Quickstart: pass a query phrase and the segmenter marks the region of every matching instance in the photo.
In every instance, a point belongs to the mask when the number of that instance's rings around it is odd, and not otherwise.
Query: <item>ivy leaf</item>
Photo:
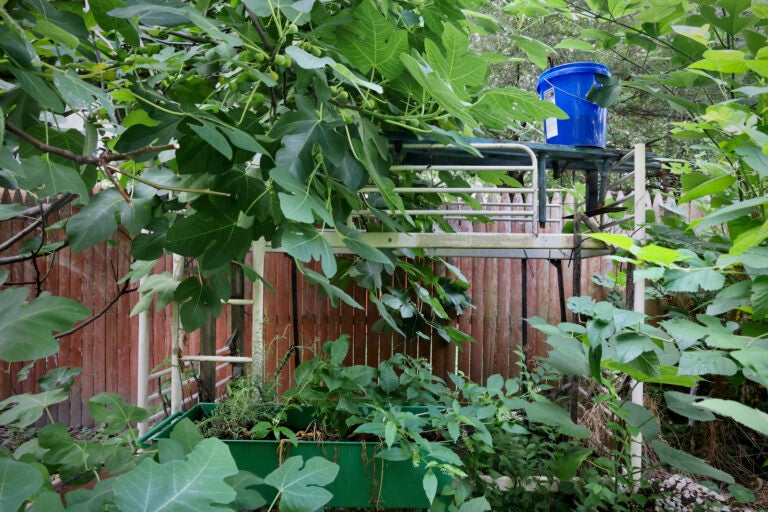
[[[147,411],[139,407],[133,406],[125,403],[122,396],[118,394],[102,392],[91,398],[88,403],[89,412],[96,421],[106,424],[105,432],[108,434],[116,434],[123,431],[134,423],[140,422],[146,419],[148,415]]]
[[[665,464],[685,472],[705,476],[728,483],[734,483],[733,477],[727,473],[713,467],[704,460],[665,444],[658,440],[653,440],[651,444],[660,461]]]
[[[286,223],[276,232],[272,241],[273,246],[282,248],[289,254],[298,260],[304,262],[308,262],[314,259],[321,262],[324,275],[332,277],[337,273],[337,265],[333,250],[321,233],[312,226],[304,224]]]
[[[42,358],[55,354],[59,348],[57,341],[51,335],[51,331],[61,331],[71,328],[75,322],[88,316],[90,312],[79,303],[68,298],[48,295],[43,295],[25,304],[28,290],[21,288],[10,288],[0,291],[0,359],[10,363]]]
[[[400,80],[403,70],[403,64],[400,60],[400,55],[408,52],[408,31],[394,29],[392,25],[379,11],[374,2],[363,2],[352,12],[356,22],[342,25],[338,29],[338,45],[340,50],[349,61],[364,74],[368,76],[372,70],[389,80]]]
[[[32,424],[42,417],[46,409],[52,405],[65,401],[69,398],[68,393],[62,389],[57,389],[34,394],[25,393],[12,396],[0,402],[0,410],[4,411],[0,416],[0,425],[7,425],[16,422],[18,427],[23,428]]]
[[[232,502],[236,496],[234,489],[225,483],[224,479],[237,474],[238,470],[228,448],[220,439],[208,438],[200,442],[185,460],[174,460],[161,465],[148,458],[133,470],[115,479],[114,489],[117,505],[122,510],[153,512],[217,511],[221,510],[220,505]]]
[[[333,496],[330,492],[322,487],[332,483],[338,474],[339,466],[321,457],[312,457],[304,463],[302,456],[295,456],[288,459],[264,479],[265,483],[277,489],[281,497],[280,510],[287,512],[302,512],[318,510],[331,500]]]
[[[19,510],[24,502],[35,494],[41,487],[43,483],[43,479],[42,475],[33,465],[17,461],[10,458],[0,458],[0,510],[10,511],[15,511]]]

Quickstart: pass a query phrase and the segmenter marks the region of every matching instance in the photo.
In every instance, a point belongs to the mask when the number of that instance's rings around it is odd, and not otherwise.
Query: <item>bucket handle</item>
[[[565,90],[558,87],[552,83],[546,78],[544,78],[543,81],[554,89],[563,93],[564,94],[583,101],[599,107],[597,104],[586,99],[571,93]],[[598,88],[601,85],[598,83]]]

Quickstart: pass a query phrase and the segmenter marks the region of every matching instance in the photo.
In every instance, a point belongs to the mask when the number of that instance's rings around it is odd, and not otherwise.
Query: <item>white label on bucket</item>
[[[547,118],[545,121],[545,135],[547,139],[555,137],[558,135],[558,127],[556,118]],[[543,92],[543,100],[548,101],[554,104],[555,102],[555,90],[553,86],[552,88],[548,89]]]

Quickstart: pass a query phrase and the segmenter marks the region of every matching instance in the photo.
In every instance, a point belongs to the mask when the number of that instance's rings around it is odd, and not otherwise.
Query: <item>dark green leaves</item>
[[[100,393],[90,399],[88,405],[89,411],[95,420],[105,424],[105,432],[109,434],[115,434],[123,431],[131,427],[135,423],[143,421],[148,417],[147,410],[134,406],[125,403],[122,396],[112,393]]]
[[[729,483],[734,483],[733,477],[722,471],[714,468],[704,460],[672,447],[657,440],[653,440],[651,444],[660,461],[684,472],[702,475],[711,478]]]
[[[201,256],[207,269],[214,269],[219,268],[240,257],[248,250],[251,239],[248,231],[238,225],[237,221],[229,219],[226,215],[213,215],[206,213],[194,213],[194,214],[177,219],[167,232],[166,239],[166,248],[171,251],[184,256]]]

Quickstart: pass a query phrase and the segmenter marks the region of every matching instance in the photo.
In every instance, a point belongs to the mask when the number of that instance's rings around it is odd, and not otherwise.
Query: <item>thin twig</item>
[[[0,252],[6,250],[19,240],[20,240],[35,229],[42,224],[42,219],[36,219],[34,222],[0,244]],[[46,209],[41,213],[44,218],[54,213],[73,200],[77,195],[68,192],[63,194]]]
[[[72,334],[83,328],[96,320],[102,316],[118,301],[121,296],[138,290],[138,288],[128,288],[130,283],[126,282],[118,292],[116,296],[97,313],[79,324],[68,330],[53,336],[57,341],[64,337]]]
[[[208,189],[192,189],[167,185],[156,183],[126,171],[113,166],[109,166],[112,172],[119,172],[127,177],[160,190],[168,190],[173,192],[186,193],[190,193],[221,196],[226,197],[230,197],[229,193],[222,192]]]
[[[71,151],[61,148],[49,145],[39,140],[7,121],[5,124],[7,130],[34,146],[35,148],[44,153],[49,153],[64,157],[81,165],[92,165],[97,166],[101,165],[105,162],[109,162],[130,160],[138,156],[150,153],[157,153],[168,150],[178,149],[179,145],[174,143],[158,146],[147,146],[131,151],[124,153],[106,153],[99,156],[95,156],[79,155]]]
[[[105,163],[103,163],[102,167],[104,171],[110,180],[112,184],[119,192],[128,205],[132,205],[132,202],[126,191],[122,188],[116,179],[113,174],[113,170],[119,173],[119,169],[115,167]]]

